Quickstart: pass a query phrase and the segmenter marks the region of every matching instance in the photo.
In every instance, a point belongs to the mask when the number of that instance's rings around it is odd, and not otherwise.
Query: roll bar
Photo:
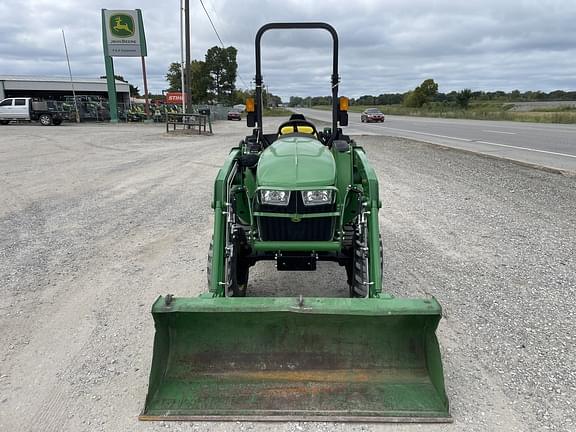
[[[337,135],[339,102],[338,97],[339,76],[338,73],[338,36],[336,31],[330,24],[319,22],[311,22],[307,23],[270,23],[266,24],[259,29],[256,35],[255,42],[256,74],[255,79],[256,88],[257,120],[258,128],[262,134],[262,86],[263,80],[261,72],[261,38],[266,31],[274,29],[322,29],[327,31],[331,34],[333,41],[333,61],[331,82],[332,88],[332,138],[334,139]]]

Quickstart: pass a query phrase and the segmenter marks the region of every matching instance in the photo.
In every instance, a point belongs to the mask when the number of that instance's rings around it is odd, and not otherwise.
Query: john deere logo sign
[[[102,9],[102,19],[104,50],[105,56],[120,57],[135,57],[147,55],[146,44],[143,26],[142,15],[140,9],[132,10],[112,10]]]
[[[133,36],[135,32],[135,27],[133,18],[129,15],[125,14],[115,14],[110,16],[109,24],[110,28],[110,31],[113,36],[124,38]]]

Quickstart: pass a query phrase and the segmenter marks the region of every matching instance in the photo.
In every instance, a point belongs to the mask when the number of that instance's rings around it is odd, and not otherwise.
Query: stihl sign
[[[181,92],[168,92],[166,95],[166,103],[171,104],[181,104],[183,101],[183,93]]]

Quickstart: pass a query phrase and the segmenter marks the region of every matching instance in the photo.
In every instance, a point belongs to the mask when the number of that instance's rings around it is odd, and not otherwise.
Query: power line
[[[203,2],[203,0],[200,0],[200,2],[209,21],[213,29],[223,48],[224,48],[224,44],[208,12]]]
[[[223,49],[224,47],[225,49],[225,45],[216,28],[204,4],[203,0],[199,0],[207,17]],[[240,79],[246,88],[250,87],[246,85],[246,83],[243,78],[238,71],[237,74]]]

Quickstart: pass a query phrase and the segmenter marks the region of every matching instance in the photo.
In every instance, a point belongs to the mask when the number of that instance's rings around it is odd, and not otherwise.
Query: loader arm
[[[215,296],[224,296],[224,289],[222,285],[224,278],[225,232],[226,232],[225,226],[226,222],[225,218],[228,205],[229,184],[231,175],[235,170],[237,157],[241,154],[241,148],[232,148],[223,166],[219,171],[214,183],[214,188],[212,206],[214,210],[214,224],[212,244],[212,264],[209,285],[209,291]]]
[[[364,207],[363,211],[365,211],[368,225],[368,229],[369,265],[370,282],[369,293],[369,297],[379,297],[382,295],[386,297],[392,297],[388,294],[382,294],[382,275],[380,269],[380,253],[379,222],[378,215],[381,205],[379,197],[379,192],[378,181],[374,170],[367,159],[364,149],[360,147],[354,147],[354,163],[360,175],[362,188],[364,192]]]

